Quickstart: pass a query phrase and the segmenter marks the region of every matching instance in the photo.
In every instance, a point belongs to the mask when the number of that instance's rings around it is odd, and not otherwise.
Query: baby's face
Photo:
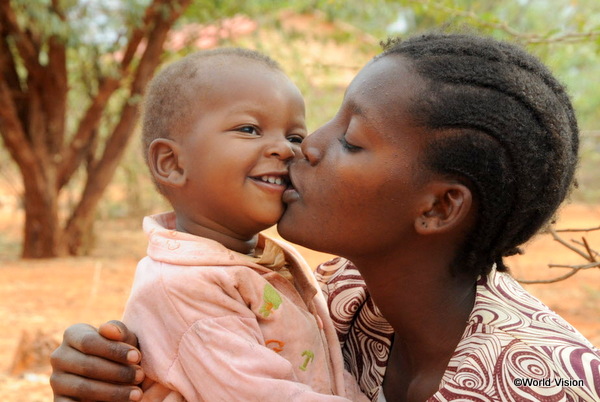
[[[210,89],[204,92],[197,101],[201,116],[193,123],[188,132],[180,137],[188,181],[185,186],[186,213],[187,219],[231,235],[243,237],[252,235],[273,225],[278,221],[285,209],[281,197],[288,184],[288,168],[291,161],[301,155],[300,144],[306,136],[304,101],[298,89],[283,73],[253,61],[240,59],[220,67],[210,79]]]

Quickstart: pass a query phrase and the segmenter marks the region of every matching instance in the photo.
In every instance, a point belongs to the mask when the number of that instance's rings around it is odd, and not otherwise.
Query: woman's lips
[[[299,193],[298,193],[294,187],[290,185],[284,192],[282,196],[282,201],[287,204],[289,204],[300,199]]]
[[[288,186],[286,190],[284,192],[282,196],[282,202],[287,204],[292,203],[300,199],[300,196],[298,192],[295,187],[292,175],[292,170],[294,166],[293,165],[290,167],[290,171],[288,177]]]

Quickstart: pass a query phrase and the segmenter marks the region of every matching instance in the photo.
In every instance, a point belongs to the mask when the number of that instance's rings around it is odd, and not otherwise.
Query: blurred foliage
[[[245,46],[264,51],[280,62],[305,95],[309,129],[315,129],[335,114],[349,80],[379,49],[379,41],[390,35],[410,35],[429,30],[443,30],[479,32],[521,44],[541,58],[570,89],[583,133],[581,172],[579,178],[582,187],[573,198],[591,202],[600,202],[600,190],[593,189],[600,178],[600,65],[600,1],[594,0],[292,0],[195,0],[178,22],[179,29],[191,23],[203,27],[237,15],[246,15],[257,22],[258,27],[253,33],[237,37],[220,38],[218,45]],[[111,65],[102,62],[105,54],[121,49],[127,28],[138,24],[148,0],[62,0],[70,14],[77,15],[78,24],[66,28],[58,21],[43,19],[43,9],[50,0],[12,0],[28,8],[23,18],[30,18],[29,23],[38,27],[39,34],[60,33],[65,40],[80,42],[81,46],[69,55],[70,68],[80,73],[70,76],[69,86],[75,88],[68,102],[76,106],[84,98],[78,95],[96,90],[88,76],[100,68],[105,74]],[[121,188],[107,195],[99,213],[103,217],[144,214],[164,207],[164,203],[153,190],[139,154],[139,141],[134,140],[115,177],[113,188]],[[167,62],[196,49],[192,47],[168,49],[163,60]],[[129,101],[124,94],[114,101],[113,109],[118,111],[120,102]],[[75,118],[82,108],[71,108]],[[0,182],[7,177],[0,174]]]

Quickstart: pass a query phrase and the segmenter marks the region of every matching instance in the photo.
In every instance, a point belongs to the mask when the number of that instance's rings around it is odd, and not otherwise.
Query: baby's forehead
[[[179,73],[186,78],[185,85],[189,85],[192,91],[185,91],[193,93],[204,90],[218,91],[219,86],[223,89],[229,87],[235,82],[253,80],[258,73],[262,77],[271,75],[286,77],[282,70],[253,59],[237,55],[225,54],[227,55],[217,55],[199,58],[190,65],[184,67]]]
[[[251,65],[255,68],[281,73],[282,71],[278,64],[269,58],[256,53],[240,53],[230,52],[224,53],[204,54],[200,52],[192,56],[192,62],[190,67],[200,71],[204,71],[208,70],[214,74],[218,74],[229,73],[233,71],[238,71],[242,72],[247,66]]]

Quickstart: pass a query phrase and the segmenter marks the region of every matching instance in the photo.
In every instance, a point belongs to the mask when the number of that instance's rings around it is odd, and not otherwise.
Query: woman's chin
[[[294,223],[285,212],[277,224],[277,231],[282,237],[288,241],[299,244],[297,240],[299,233],[298,229],[301,223]]]

